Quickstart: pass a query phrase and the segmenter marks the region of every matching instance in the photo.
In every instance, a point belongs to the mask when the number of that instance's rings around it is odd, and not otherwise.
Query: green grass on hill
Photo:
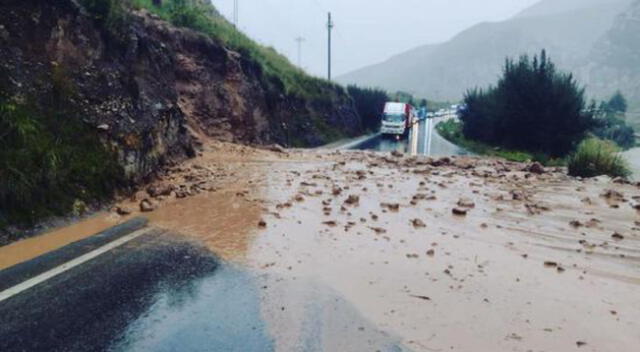
[[[34,104],[12,102],[0,97],[0,236],[4,227],[11,224],[30,225],[45,217],[63,215],[73,210],[77,210],[81,213],[86,203],[110,197],[118,184],[122,182],[123,176],[122,170],[117,164],[115,154],[108,150],[100,141],[95,130],[87,126],[71,111],[62,109],[53,111],[35,108]]]
[[[265,74],[271,79],[280,81],[288,94],[305,98],[327,99],[335,95],[335,91],[344,92],[343,88],[326,80],[310,76],[289,62],[287,58],[279,53],[273,48],[260,45],[235,28],[232,24],[218,14],[213,6],[198,2],[183,0],[165,0],[161,7],[154,6],[151,0],[131,0],[135,9],[146,9],[176,26],[189,28],[207,35],[222,42],[227,47],[238,52],[260,64]],[[90,0],[94,1],[109,1],[107,0]]]

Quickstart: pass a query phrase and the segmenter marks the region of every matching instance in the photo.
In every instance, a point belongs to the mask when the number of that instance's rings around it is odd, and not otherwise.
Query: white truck
[[[409,104],[396,102],[387,102],[385,106],[382,118],[381,134],[386,135],[390,135],[398,137],[403,135],[409,131],[409,130],[415,122],[416,118],[415,112],[415,108]]]

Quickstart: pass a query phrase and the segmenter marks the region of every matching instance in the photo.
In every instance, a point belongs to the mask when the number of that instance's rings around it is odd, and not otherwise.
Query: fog
[[[239,28],[250,36],[263,44],[272,46],[297,64],[298,60],[296,37],[303,37],[301,61],[301,66],[310,73],[325,77],[327,69],[327,12],[332,11],[335,25],[333,33],[333,71],[336,76],[370,64],[380,62],[394,55],[420,45],[445,41],[461,31],[479,22],[504,20],[533,4],[538,0],[329,0],[239,0]],[[229,19],[233,19],[233,0],[212,0],[213,4]]]

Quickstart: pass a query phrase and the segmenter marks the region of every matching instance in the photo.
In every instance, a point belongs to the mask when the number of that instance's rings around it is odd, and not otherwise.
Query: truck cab
[[[401,136],[407,133],[415,122],[415,109],[410,105],[405,103],[391,102],[387,102],[385,106],[382,118],[381,133],[385,135]]]

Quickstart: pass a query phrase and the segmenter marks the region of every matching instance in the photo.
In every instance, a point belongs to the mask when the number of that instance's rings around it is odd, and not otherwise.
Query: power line
[[[239,0],[234,0],[233,19],[234,26],[237,28],[239,23]]]

